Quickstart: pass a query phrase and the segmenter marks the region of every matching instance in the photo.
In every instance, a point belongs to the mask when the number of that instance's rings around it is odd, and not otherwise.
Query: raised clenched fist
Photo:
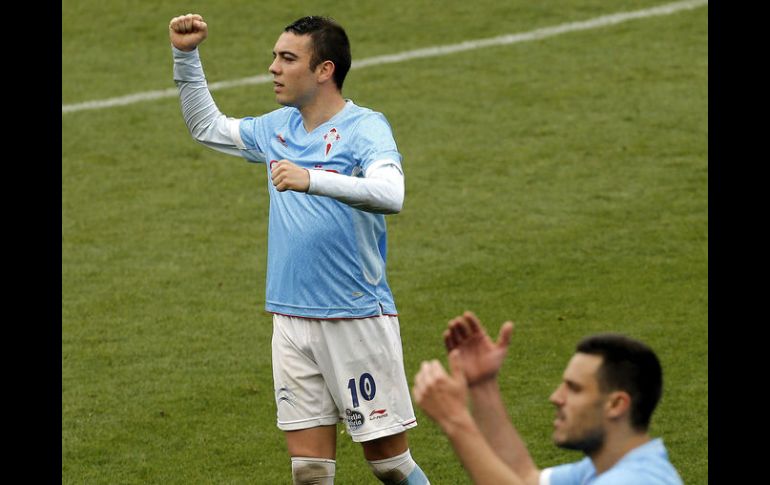
[[[169,34],[172,45],[178,49],[184,51],[192,51],[202,42],[206,39],[208,32],[208,28],[201,15],[195,14],[188,14],[172,18],[169,24]]]

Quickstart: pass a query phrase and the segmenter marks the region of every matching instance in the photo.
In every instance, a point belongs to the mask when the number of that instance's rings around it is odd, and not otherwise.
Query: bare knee
[[[406,431],[398,434],[376,439],[371,441],[361,442],[366,460],[380,460],[390,458],[404,453],[408,448],[408,443]]]

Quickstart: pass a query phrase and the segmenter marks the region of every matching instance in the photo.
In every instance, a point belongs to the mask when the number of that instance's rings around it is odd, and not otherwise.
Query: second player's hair
[[[349,40],[345,31],[339,23],[329,17],[315,16],[307,16],[297,20],[285,27],[284,31],[293,33],[297,35],[310,35],[312,40],[312,53],[310,61],[310,69],[314,70],[321,62],[328,60],[334,63],[335,68],[333,78],[337,88],[341,91],[346,76],[351,66],[351,56]]]

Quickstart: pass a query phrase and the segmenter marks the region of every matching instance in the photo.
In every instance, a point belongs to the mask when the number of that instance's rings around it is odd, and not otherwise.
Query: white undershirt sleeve
[[[362,211],[385,214],[394,214],[401,211],[404,199],[404,177],[400,166],[393,160],[384,159],[373,163],[364,173],[364,177],[356,177],[320,170],[308,170],[310,177],[310,183],[307,194],[328,196]]]
[[[174,62],[174,79],[180,95],[181,106],[184,119],[193,138],[197,141],[211,148],[230,155],[241,156],[241,150],[245,148],[239,129],[240,119],[229,118],[220,112],[213,99],[208,89],[205,77],[197,48],[189,52],[182,51],[172,46]]]

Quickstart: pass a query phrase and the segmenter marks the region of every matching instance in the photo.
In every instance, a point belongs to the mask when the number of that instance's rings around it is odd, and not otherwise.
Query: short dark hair
[[[350,44],[346,32],[339,23],[329,17],[315,16],[307,16],[297,20],[285,27],[284,32],[289,32],[299,35],[310,35],[312,40],[312,48],[313,52],[310,61],[310,69],[314,70],[321,62],[328,60],[334,63],[335,67],[333,78],[337,87],[341,91],[346,76],[351,66]]]
[[[662,394],[662,369],[656,354],[646,344],[623,335],[610,333],[604,333],[586,337],[577,344],[576,351],[582,353],[601,356],[603,360],[597,372],[599,387],[604,393],[623,389],[631,396],[631,426],[640,431],[647,431],[654,410]]]

